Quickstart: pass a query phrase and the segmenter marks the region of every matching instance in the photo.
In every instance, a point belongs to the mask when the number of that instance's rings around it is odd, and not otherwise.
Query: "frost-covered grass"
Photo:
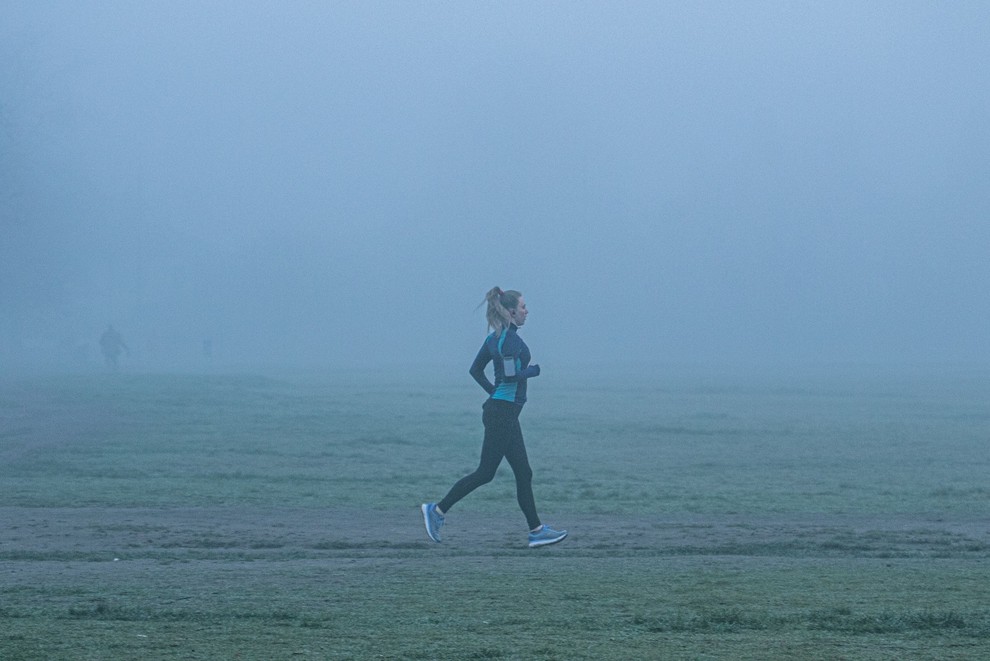
[[[589,384],[577,379],[554,379],[550,370],[533,387],[522,421],[535,474],[536,499],[545,520],[571,529],[570,539],[549,549],[526,550],[509,469],[452,511],[442,546],[426,541],[416,506],[439,496],[478,461],[481,398],[475,384],[438,378],[427,381],[338,374],[298,376],[124,374],[7,379],[0,389],[0,659],[422,658],[571,659],[690,658],[761,659],[970,659],[990,657],[990,482],[990,380],[987,375],[853,372],[813,377],[632,376]]]

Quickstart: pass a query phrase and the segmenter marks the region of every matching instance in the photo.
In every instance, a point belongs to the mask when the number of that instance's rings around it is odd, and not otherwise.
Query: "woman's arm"
[[[486,344],[483,344],[471,366],[469,372],[479,385],[490,395],[495,392],[495,385],[489,381],[485,373],[485,369],[487,365],[491,360],[491,356]]]

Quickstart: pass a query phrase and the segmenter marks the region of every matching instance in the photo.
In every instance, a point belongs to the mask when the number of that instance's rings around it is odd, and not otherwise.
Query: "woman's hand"
[[[531,378],[540,375],[541,371],[539,364],[534,364],[528,366],[519,373],[518,377],[525,379]]]

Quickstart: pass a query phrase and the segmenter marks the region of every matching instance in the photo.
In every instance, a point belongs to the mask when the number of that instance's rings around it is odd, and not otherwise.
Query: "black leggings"
[[[503,456],[507,459],[515,477],[518,504],[525,515],[531,530],[540,526],[541,522],[537,514],[532,488],[532,474],[518,418],[522,407],[509,401],[490,399],[483,406],[484,439],[479,466],[475,471],[459,480],[437,506],[445,513],[456,503],[477,488],[492,481]]]

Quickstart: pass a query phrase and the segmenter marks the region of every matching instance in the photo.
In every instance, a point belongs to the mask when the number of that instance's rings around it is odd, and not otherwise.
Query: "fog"
[[[119,330],[131,351],[120,362],[123,370],[284,365],[322,368],[419,366],[465,371],[486,333],[481,298],[492,285],[523,291],[531,314],[523,334],[546,375],[556,366],[702,364],[987,363],[990,271],[990,6],[983,2],[416,3],[396,2],[1,2],[0,53],[0,366],[103,370],[98,340],[109,323]]]

